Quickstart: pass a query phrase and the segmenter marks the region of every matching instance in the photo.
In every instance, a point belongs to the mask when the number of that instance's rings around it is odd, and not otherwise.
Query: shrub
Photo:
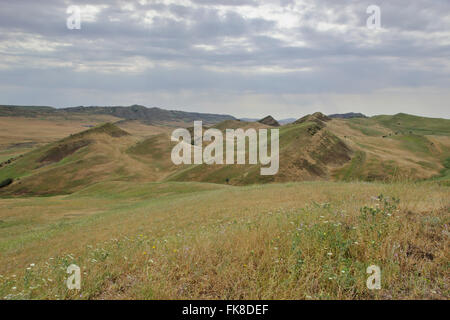
[[[1,188],[5,187],[9,185],[13,182],[13,179],[12,178],[8,178],[4,180],[0,183],[0,188]]]

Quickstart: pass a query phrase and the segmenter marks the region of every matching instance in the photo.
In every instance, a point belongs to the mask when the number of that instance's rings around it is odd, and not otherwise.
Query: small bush
[[[383,216],[390,216],[397,210],[400,200],[394,197],[391,198],[383,196],[383,194],[381,194],[375,198],[379,203],[375,208],[366,206],[360,208],[361,218],[366,220],[370,217],[374,218],[380,215]]]
[[[13,181],[13,179],[9,178],[6,179],[0,183],[0,188],[6,187],[6,186],[10,185]]]

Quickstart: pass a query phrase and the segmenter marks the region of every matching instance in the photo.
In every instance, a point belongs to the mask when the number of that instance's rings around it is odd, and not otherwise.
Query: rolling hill
[[[190,165],[174,166],[170,156],[174,143],[170,141],[170,130],[161,130],[149,136],[131,135],[117,125],[107,124],[98,126],[32,150],[0,165],[0,182],[13,178],[13,183],[0,189],[0,195],[46,195],[71,193],[96,183],[106,181],[133,181],[137,183],[163,181],[192,181],[238,185],[243,185],[274,182],[325,180],[341,180],[384,181],[433,179],[441,183],[448,184],[450,149],[450,120],[425,118],[408,115],[380,116],[370,118],[330,119],[319,112],[301,118],[293,123],[279,127],[280,133],[280,168],[275,176],[260,176],[261,165]],[[223,131],[227,129],[275,128],[262,123],[227,120],[210,127]]]
[[[3,195],[47,195],[72,193],[85,187],[103,181],[127,181],[131,180],[137,183],[144,181],[157,181],[174,167],[170,162],[165,161],[165,171],[161,171],[161,166],[158,160],[158,145],[149,143],[152,139],[141,142],[137,139],[115,125],[107,123],[70,136],[58,141],[36,149],[26,154],[0,169],[0,181],[9,178],[14,179],[14,184],[0,190]],[[151,150],[151,155],[147,158],[148,152],[142,152],[143,145]]]
[[[191,180],[217,183],[246,184],[258,183],[315,180],[340,180],[387,181],[407,179],[415,180],[426,179],[436,176],[446,177],[446,162],[450,155],[450,140],[448,136],[450,129],[450,120],[440,119],[430,119],[406,115],[384,116],[381,122],[379,118],[335,119],[331,119],[320,113],[304,116],[291,124],[280,127],[280,169],[278,174],[272,177],[259,176],[259,166],[241,165],[226,165],[221,166],[195,165],[174,174],[169,179],[179,181],[187,181]],[[416,122],[421,122],[422,129],[410,132],[405,129],[400,133],[392,130],[393,123],[403,123],[406,129]],[[226,127],[235,128],[231,123],[217,125],[216,127],[222,130]],[[251,126],[248,122],[243,128]]]
[[[366,118],[368,117],[361,113],[348,112],[350,113],[336,114],[332,114],[327,116],[330,118],[340,118],[344,119],[359,118]]]
[[[190,165],[175,166],[169,159],[174,143],[170,141],[172,126],[149,125],[137,120],[128,120],[106,115],[77,115],[77,118],[7,116],[1,122],[6,129],[0,136],[0,151],[4,152],[0,167],[0,296],[4,299],[403,299],[448,299],[448,245],[450,161],[450,120],[422,118],[404,114],[366,118],[334,119],[316,113],[279,127],[231,119],[203,127],[220,129],[280,129],[280,170],[276,176],[260,176],[259,165],[236,165],[224,166]],[[66,267],[74,263],[82,268],[82,291],[68,290],[64,282],[67,278]],[[381,290],[366,290],[367,265],[380,265],[383,277]],[[99,124],[103,120],[114,122]]]
[[[176,124],[189,123],[195,120],[203,121],[206,124],[214,124],[222,121],[235,119],[234,117],[227,115],[201,113],[167,110],[155,107],[149,108],[139,105],[134,105],[126,107],[122,106],[101,107],[97,106],[84,107],[84,106],[65,108],[58,108],[34,106],[10,106],[0,105],[0,117],[11,116],[40,117],[64,117],[102,115],[110,116],[125,120],[138,120],[148,124]]]

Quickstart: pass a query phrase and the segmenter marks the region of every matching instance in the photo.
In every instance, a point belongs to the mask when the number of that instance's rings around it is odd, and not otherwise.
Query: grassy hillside
[[[292,124],[280,127],[280,166],[279,173],[274,176],[260,176],[260,165],[193,165],[181,170],[168,178],[173,181],[198,181],[220,183],[226,183],[238,185],[284,181],[298,181],[330,178],[330,168],[341,165],[350,160],[351,150],[338,138],[328,130],[314,122],[304,122],[300,124]],[[227,122],[215,126],[221,130],[228,128],[241,128],[245,130],[249,128],[261,129],[261,124],[237,122]],[[246,146],[248,155],[248,143]]]
[[[371,118],[371,120],[379,123],[395,132],[404,132],[402,133],[410,132],[415,134],[424,135],[443,135],[450,136],[450,119],[430,118],[417,116],[401,113],[392,116],[376,116]]]
[[[403,115],[348,119],[331,119],[319,113],[303,117],[294,123],[279,127],[280,133],[280,168],[276,176],[261,176],[260,165],[190,165],[174,166],[170,156],[174,143],[170,141],[171,128],[148,126],[134,122],[121,122],[116,126],[109,124],[92,128],[72,135],[64,139],[45,145],[34,140],[28,141],[37,145],[30,153],[20,153],[16,148],[14,153],[4,153],[4,162],[0,164],[0,183],[10,178],[14,180],[13,184],[0,188],[0,195],[49,195],[70,193],[100,181],[127,181],[144,182],[167,181],[192,181],[239,185],[294,181],[329,180],[399,181],[432,179],[439,183],[448,184],[446,161],[450,156],[450,136],[446,135],[446,119],[421,119],[422,127],[414,133],[405,130],[394,132],[386,126],[402,125],[406,128],[415,123],[417,117]],[[211,127],[221,130],[242,128],[246,130],[250,128],[259,129],[271,127],[260,123],[231,120],[227,120]],[[117,126],[128,128],[134,134],[128,134]],[[428,132],[435,134],[422,134]]]
[[[0,169],[0,181],[9,178],[14,179],[14,183],[6,188],[0,189],[2,195],[46,195],[66,193],[72,192],[102,179],[122,178],[129,172],[125,167],[129,159],[124,159],[121,154],[113,154],[132,139],[128,133],[111,124],[105,124],[70,136],[57,142],[49,144],[26,154]]]
[[[97,115],[88,117],[84,116],[57,117],[50,115],[44,115],[40,114],[33,117],[33,113],[25,112],[26,116],[0,116],[0,163],[52,142],[55,142],[68,136],[88,129],[106,122],[115,122],[120,119],[111,116],[103,115]]]
[[[332,120],[320,113],[304,116],[294,123],[280,127],[280,169],[278,175],[271,177],[264,177],[259,174],[260,167],[247,165],[221,166],[195,165],[181,169],[168,179],[178,181],[199,181],[240,185],[257,183],[330,179],[343,180],[387,181],[420,180],[441,176],[445,161],[450,155],[449,120],[441,119],[430,119],[406,115],[382,116],[369,118],[339,119]],[[252,127],[259,129],[255,124],[238,121],[227,121],[214,126],[220,130],[241,128],[246,129]],[[408,130],[413,126],[420,125],[421,130]]]
[[[446,159],[445,158],[444,164],[443,162],[444,167],[441,171],[439,175],[432,178],[431,180],[436,181],[441,184],[443,185],[450,186],[450,157]]]
[[[108,116],[126,120],[139,120],[147,124],[153,124],[188,123],[199,120],[211,125],[227,120],[233,120],[234,117],[227,115],[214,114],[190,112],[167,110],[155,107],[149,108],[140,105],[103,107],[97,106],[83,107],[85,106],[58,109],[50,107],[28,106],[6,106],[0,105],[0,117],[50,117],[62,118],[77,117]]]
[[[366,180],[370,181],[377,180],[389,181],[394,180],[413,180],[428,179],[441,175],[445,161],[450,155],[450,120],[426,118],[403,114],[399,114],[392,116],[377,116],[369,118],[359,118],[344,120],[333,120],[326,125],[350,147],[355,151],[355,157],[342,168],[335,171],[334,175],[336,179],[351,180]]]
[[[204,165],[175,166],[171,161],[170,127],[148,126],[134,120],[100,125],[81,131],[83,123],[71,119],[39,130],[25,125],[26,136],[20,126],[10,125],[7,135],[0,142],[4,158],[0,165],[0,234],[0,299],[350,299],[447,299],[450,295],[448,280],[450,204],[450,137],[447,133],[447,119],[422,119],[403,115],[331,120],[314,113],[280,128],[280,170],[276,176],[260,176],[259,165],[208,166]],[[82,291],[68,291],[64,283],[67,266],[73,263],[82,268]],[[382,269],[382,290],[372,291],[366,289],[366,267],[376,264]],[[228,120],[213,126],[221,130],[229,128],[269,128],[265,124]],[[15,118],[22,124],[51,120]],[[409,132],[415,121],[421,122],[421,129]],[[12,184],[2,183],[12,177]]]
[[[97,184],[69,196],[38,198],[0,199],[0,296],[4,299],[40,298],[53,299],[289,299],[361,299],[448,298],[448,230],[450,206],[448,188],[434,184],[398,184],[310,182],[237,187],[200,183],[164,183],[136,184],[129,182]],[[82,288],[80,292],[68,291],[64,283],[66,267],[74,262],[82,269]],[[366,267],[374,264],[380,266],[382,273],[382,290],[372,291],[366,289]]]

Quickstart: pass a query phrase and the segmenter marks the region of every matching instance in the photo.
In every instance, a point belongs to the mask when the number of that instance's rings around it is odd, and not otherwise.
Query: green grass
[[[380,131],[364,125],[357,123],[358,119],[359,120],[361,119],[355,118],[348,120],[348,121],[350,128],[357,130],[368,136],[375,136],[373,137],[379,136],[377,137],[384,135],[383,132]]]
[[[401,136],[394,136],[391,138],[402,142],[402,146],[406,149],[415,153],[429,154],[430,152],[431,143],[426,137],[419,135],[405,135]]]
[[[430,179],[432,181],[436,181],[443,185],[450,186],[450,157],[444,160],[443,163],[444,168],[441,171],[439,175]]]
[[[366,156],[365,152],[361,151],[357,151],[352,158],[350,163],[341,169],[336,172],[335,177],[340,180],[346,181],[359,180],[363,180],[363,175],[362,171],[364,167],[364,164],[366,160]]]
[[[106,134],[112,137],[129,135],[113,124],[105,124],[70,136],[57,142],[35,149],[12,163],[0,169],[0,181],[9,178],[20,179],[20,186],[16,183],[1,191],[2,195],[21,194],[49,195],[66,194],[100,181],[133,181],[195,181],[239,185],[266,183],[277,181],[297,181],[315,179],[328,179],[338,167],[336,176],[346,180],[386,180],[390,174],[398,174],[400,170],[412,177],[415,173],[420,179],[425,175],[423,168],[437,174],[440,161],[447,156],[448,148],[444,143],[437,142],[434,148],[429,139],[421,134],[432,130],[436,134],[445,133],[448,120],[440,119],[431,119],[400,114],[395,116],[379,116],[366,119],[351,119],[347,121],[350,127],[359,130],[371,139],[364,141],[354,141],[371,159],[362,162],[358,160],[359,155],[350,162],[351,149],[345,144],[349,141],[342,141],[328,128],[319,123],[307,122],[300,124],[292,124],[280,127],[280,173],[277,177],[260,175],[260,165],[210,166],[206,165],[174,166],[170,160],[170,154],[173,144],[167,134],[159,134],[140,141],[125,138],[122,146],[109,145],[108,141],[102,140],[96,147],[106,146],[101,153],[90,144],[64,157],[60,161],[51,163],[39,161],[44,157],[51,158],[66,151],[74,150],[74,144],[91,141],[98,134]],[[401,142],[394,147],[416,154],[419,157],[428,156],[424,163],[417,165],[420,159],[411,162],[411,168],[401,169],[397,163],[373,159],[370,154],[376,152],[378,147],[384,153],[382,143],[392,143],[391,139]],[[403,126],[402,133],[383,140],[379,131],[374,129],[374,125],[383,125],[397,130],[396,126]],[[238,121],[227,121],[216,126],[218,127],[249,125]],[[403,129],[420,124],[422,133],[412,134]],[[380,141],[374,141],[378,136]],[[121,165],[118,160],[125,162]]]
[[[417,116],[401,113],[392,116],[375,116],[370,118],[371,121],[375,121],[390,129],[395,132],[400,131],[405,134],[411,132],[418,135],[439,135],[450,136],[450,119],[430,118]]]
[[[161,134],[149,138],[139,142],[135,145],[131,147],[127,150],[128,153],[143,156],[143,155],[147,156],[149,155],[156,159],[162,159],[163,157],[168,155],[167,150],[162,150],[160,143],[162,139],[168,139],[167,135]]]
[[[50,149],[50,145],[42,148],[32,151],[24,155],[25,156],[11,163],[11,164],[7,165],[0,169],[0,180],[8,178],[19,178],[30,174],[32,170],[38,167],[37,159],[39,159],[46,151]]]
[[[346,145],[325,127],[309,122],[280,127],[280,174],[289,179],[304,179],[296,173],[315,173],[312,178],[328,179],[328,165],[336,171],[336,178],[347,182],[270,183],[275,177],[261,177],[258,165],[215,166],[195,165],[174,169],[170,161],[170,145],[165,135],[158,135],[136,143],[134,136],[111,141],[112,137],[125,134],[112,125],[101,126],[31,151],[0,171],[0,178],[21,178],[12,185],[18,193],[12,199],[4,194],[0,201],[0,299],[362,299],[448,299],[448,247],[450,159],[444,142],[431,148],[430,141],[445,141],[423,135],[448,135],[448,120],[399,115],[349,120],[353,127],[369,136],[350,159]],[[354,180],[381,180],[401,176],[402,169],[396,161],[375,156],[381,141],[399,145],[409,163],[437,172],[441,160],[445,169],[430,181],[412,182],[406,179],[398,183],[354,182]],[[40,168],[39,160],[57,144],[89,137],[86,133],[103,133],[99,143],[86,146],[56,162]],[[64,283],[66,268],[72,262],[82,267],[82,288],[80,292],[68,291]],[[382,268],[382,290],[375,292],[366,289],[366,268],[374,263]],[[384,139],[375,140],[380,133],[371,126],[380,124],[394,131],[414,131]],[[43,197],[27,197],[22,194],[47,195]],[[161,175],[146,174],[163,170]],[[167,181],[154,182],[165,177]]]
[[[308,153],[315,161],[315,163],[306,162],[307,170],[324,174],[326,170],[324,162],[331,161],[345,156],[346,151],[343,146],[339,146],[339,139],[329,131],[325,131],[323,135],[323,142],[330,148],[321,150],[320,147],[310,151],[308,147],[312,142],[312,132],[318,133],[322,128],[313,122],[305,122],[300,124],[292,124],[280,127],[279,136],[280,168],[287,167],[297,158],[303,159]],[[218,165],[210,166],[203,164],[180,167],[179,171],[169,176],[166,180],[173,181],[199,181],[215,183],[226,183],[227,178],[230,184],[237,185],[243,185],[263,183],[270,183],[276,179],[272,176],[261,176],[260,171],[261,165]],[[248,142],[246,147],[247,163],[248,161]],[[270,131],[268,131],[268,141],[270,141]]]
[[[118,181],[112,181],[108,182],[101,182],[88,187],[69,196],[66,198],[68,199],[84,197],[91,197],[117,200],[120,199],[146,199],[157,198],[162,196],[187,194],[190,193],[225,188],[226,186],[216,184],[185,182],[161,182],[133,183]]]
[[[125,298],[148,299],[326,299],[446,298],[449,294],[445,281],[445,243],[427,240],[441,234],[449,222],[448,211],[442,211],[450,203],[443,197],[448,191],[446,187],[430,184],[319,183],[315,182],[232,187],[197,183],[162,183],[139,185],[131,183],[101,183],[72,195],[44,198],[24,198],[14,201],[6,199],[0,201],[3,209],[7,207],[12,214],[0,217],[0,299],[96,299]],[[82,291],[68,291],[64,284],[67,266],[74,263],[82,268]],[[367,265],[378,264],[382,270],[382,290],[373,293],[365,287]],[[380,195],[380,201],[371,200],[371,196]]]
[[[417,116],[401,113],[394,115],[381,115],[368,118],[356,118],[347,120],[351,127],[362,132],[363,133],[368,136],[380,136],[385,134],[371,127],[376,125],[380,125],[391,130],[391,134],[395,134],[397,132],[402,135],[412,134],[417,135],[435,135],[450,136],[450,119],[430,118]]]

